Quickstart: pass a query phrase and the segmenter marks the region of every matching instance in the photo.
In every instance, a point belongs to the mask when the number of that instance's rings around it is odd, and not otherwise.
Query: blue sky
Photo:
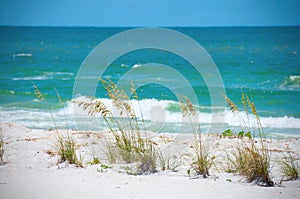
[[[0,25],[58,26],[263,26],[286,25],[300,25],[300,0],[210,0],[206,1],[200,0],[104,0],[1,0],[0,5]]]

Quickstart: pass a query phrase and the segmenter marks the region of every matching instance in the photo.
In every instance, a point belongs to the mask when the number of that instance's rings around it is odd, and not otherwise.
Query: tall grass
[[[158,158],[160,167],[162,171],[165,171],[170,170],[174,172],[175,172],[179,171],[177,169],[179,165],[177,161],[178,158],[174,155],[170,155],[169,153],[165,152],[161,151],[163,150],[158,150]]]
[[[76,143],[73,138],[69,135],[65,136],[61,135],[58,135],[58,139],[56,143],[57,152],[60,157],[58,163],[61,163],[66,161],[71,164],[75,164],[77,166],[82,167],[83,165],[82,160],[78,157],[77,152],[77,148]]]
[[[5,150],[4,147],[4,143],[2,129],[0,126],[0,164],[4,164],[4,157],[3,159]]]
[[[283,180],[286,181],[295,180],[299,179],[299,176],[300,168],[296,160],[296,158],[289,154],[288,156],[284,156],[283,160],[281,162],[280,160],[281,166],[281,171],[283,176]]]
[[[44,101],[46,102],[48,107],[50,107],[50,113],[51,119],[55,128],[56,134],[57,132],[57,137],[55,145],[57,153],[60,157],[57,163],[61,163],[67,161],[71,164],[74,164],[78,166],[82,167],[83,165],[81,158],[81,156],[79,159],[77,152],[77,148],[76,143],[69,132],[68,132],[66,136],[61,133],[60,132],[57,125],[56,124],[55,119],[52,112],[52,108],[48,103],[44,95],[34,83],[32,82],[34,90],[35,97],[40,101]],[[57,91],[56,87],[54,87],[57,97],[59,101],[59,106],[63,108],[63,103],[58,91]],[[65,113],[64,111],[65,124],[66,124],[67,131],[69,130]]]
[[[229,154],[228,159],[231,164],[231,168],[233,168],[233,171],[237,172],[242,175],[245,176],[248,182],[255,182],[258,184],[266,186],[273,186],[273,181],[271,180],[270,171],[271,166],[270,165],[270,151],[264,140],[265,136],[255,105],[246,94],[242,94],[242,102],[245,110],[247,114],[247,119],[244,119],[241,115],[240,111],[236,105],[226,96],[224,96],[225,99],[233,114],[237,115],[243,124],[243,128],[245,128],[251,132],[251,134],[255,135],[255,132],[258,132],[258,137],[257,139],[250,137],[249,139],[249,143],[241,142],[237,143]],[[256,128],[254,131],[250,123],[249,114],[251,113],[255,117],[256,123]]]
[[[74,100],[72,102],[87,111],[91,115],[100,114],[106,123],[114,139],[113,147],[109,141],[107,147],[107,151],[108,159],[112,162],[120,160],[126,163],[140,162],[139,171],[142,173],[151,173],[156,171],[156,144],[149,138],[144,125],[144,121],[142,117],[142,123],[139,123],[134,109],[129,97],[124,90],[120,88],[113,82],[109,80],[100,79],[101,82],[109,97],[112,101],[113,106],[117,109],[118,113],[115,116],[102,101],[93,97],[92,96],[89,102]],[[132,83],[131,90],[133,98],[139,99]]]
[[[204,142],[203,136],[201,132],[200,124],[198,120],[198,115],[194,105],[192,103],[188,98],[184,96],[179,97],[180,101],[180,105],[183,117],[187,117],[190,122],[194,136],[192,143],[193,155],[192,153],[193,158],[193,162],[191,164],[191,168],[195,171],[197,175],[201,175],[205,178],[209,176],[210,175],[209,171],[214,162],[215,158],[210,153],[209,148],[209,144],[208,142]]]

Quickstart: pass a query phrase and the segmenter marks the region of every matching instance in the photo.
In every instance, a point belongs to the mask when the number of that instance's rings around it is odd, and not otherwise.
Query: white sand
[[[183,158],[181,161],[181,165],[178,172],[160,172],[150,175],[136,176],[128,175],[122,170],[121,165],[113,165],[113,169],[104,169],[104,172],[99,172],[100,165],[91,165],[85,164],[85,168],[78,168],[73,165],[68,165],[60,164],[59,166],[64,168],[58,168],[57,162],[58,157],[47,154],[46,151],[55,151],[54,143],[56,136],[55,131],[31,130],[16,124],[7,124],[1,124],[5,143],[5,164],[0,166],[0,199],[28,198],[32,199],[51,198],[96,198],[100,199],[117,198],[127,199],[136,198],[168,198],[172,199],[181,198],[239,198],[299,198],[300,194],[300,180],[285,182],[274,187],[261,187],[251,183],[246,183],[241,176],[226,173],[212,169],[210,178],[206,179],[201,178],[195,179],[188,177],[186,172],[188,165]],[[84,162],[90,161],[92,151],[99,156],[104,163],[108,164],[105,160],[102,153],[97,153],[102,150],[100,146],[106,133],[87,133],[71,132],[80,144],[80,151],[84,158]],[[274,151],[272,156],[274,159],[282,157],[282,151],[290,151],[299,158],[300,151],[300,140],[273,140],[268,147]],[[235,139],[221,139],[211,135],[211,142],[215,144],[211,149],[217,155],[221,155],[224,151]],[[186,139],[190,136],[183,136],[172,142],[172,147],[178,147],[178,152],[186,150],[188,153],[189,143]],[[279,165],[273,162],[272,174],[276,182],[280,180]],[[157,138],[159,142],[175,139],[174,135],[169,134]]]

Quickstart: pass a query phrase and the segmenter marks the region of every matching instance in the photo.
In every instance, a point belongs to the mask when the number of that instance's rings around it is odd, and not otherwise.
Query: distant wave
[[[282,81],[282,82],[280,86],[280,88],[288,90],[300,90],[300,75],[291,75],[287,77]]]
[[[61,75],[74,76],[74,73],[72,72],[45,72],[46,75]]]
[[[16,53],[18,54],[13,54],[13,58],[18,57],[30,57],[34,56],[30,53]]]
[[[26,81],[27,80],[42,80],[53,79],[53,77],[45,75],[42,75],[40,76],[23,77],[16,77],[12,78],[12,80],[17,81],[22,80]]]
[[[146,99],[140,100],[140,107],[137,100],[132,100],[132,103],[138,118],[141,119],[139,107],[143,108],[141,109],[146,123],[151,126],[154,126],[154,130],[158,128],[164,128],[164,126],[172,127],[167,129],[162,129],[162,131],[171,132],[177,132],[178,128],[178,125],[183,124],[190,121],[182,120],[181,108],[175,108],[171,109],[168,107],[178,105],[178,102],[167,100]],[[63,108],[52,110],[52,114],[55,119],[55,125],[62,128],[76,128],[82,130],[107,130],[106,122],[101,121],[101,115],[97,116],[93,119],[83,110],[69,101]],[[8,108],[0,107],[0,122],[7,122],[9,121],[18,123],[31,128],[41,128],[46,129],[53,128],[54,125],[49,110],[42,109],[20,108],[13,107]],[[274,132],[281,135],[294,136],[300,136],[300,118],[284,116],[285,117],[261,117],[262,126],[265,128],[265,132],[272,134]],[[228,109],[227,111],[218,113],[225,115],[224,122],[224,128],[240,128],[241,123],[238,118],[233,115]],[[210,125],[219,125],[212,120],[211,122],[212,114],[210,113],[199,112],[199,120],[202,128],[206,129]],[[106,104],[113,113],[117,114],[118,110],[112,106],[112,100],[104,98],[101,101]],[[256,124],[255,117],[250,118],[250,126],[255,128]],[[88,101],[91,99],[85,97],[81,97],[77,99]],[[241,113],[242,117],[246,117],[246,113]],[[220,132],[212,132],[215,133],[222,133]]]
[[[133,68],[137,68],[143,66],[140,64],[135,64],[131,67]]]
[[[63,80],[70,80],[70,76],[74,76],[74,73],[68,72],[44,72],[43,75],[32,76],[26,77],[13,77],[12,80],[17,81],[24,80],[22,81],[33,80],[43,80],[54,79],[58,77],[59,78]],[[67,76],[69,77],[64,77]]]
[[[142,112],[144,119],[156,122],[158,121],[165,122],[172,122],[174,123],[183,122],[179,102],[168,100],[146,99],[139,101],[135,100],[131,100],[133,106],[136,113],[137,117],[141,117],[140,112]],[[297,118],[285,116],[283,117],[261,117],[262,126],[268,128],[300,128],[300,118]],[[238,118],[233,115],[228,109],[224,112],[220,112],[219,114],[225,114],[224,123],[231,126],[240,126],[241,124]],[[201,109],[211,109],[211,107],[200,107],[199,118],[200,123],[207,124],[214,123],[214,121],[211,121],[212,117],[212,113],[202,112],[201,113]],[[81,114],[86,114],[77,108],[79,107],[74,107],[72,103],[68,103],[64,110],[66,113],[71,114],[75,112]],[[106,104],[111,111],[112,109],[115,114],[117,111],[112,104],[112,100],[104,98],[100,100]],[[256,126],[256,121],[254,116],[252,119],[250,117],[250,126]],[[240,115],[246,119],[246,114],[242,112]],[[83,97],[79,100],[90,100],[90,99]],[[217,111],[221,107],[217,107]],[[140,111],[139,107],[143,110]],[[185,122],[189,121],[184,121]]]

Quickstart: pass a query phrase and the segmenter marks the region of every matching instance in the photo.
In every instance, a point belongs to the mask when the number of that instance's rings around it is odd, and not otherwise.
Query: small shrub
[[[290,155],[289,156],[285,156],[283,159],[285,160],[280,161],[280,162],[282,166],[281,171],[282,171],[283,179],[284,180],[286,181],[295,180],[299,179],[299,175],[300,169],[298,163],[296,162],[296,158],[295,158]]]
[[[252,139],[252,137],[251,132],[248,132],[244,134],[244,136],[250,138],[248,139]]]
[[[100,162],[99,158],[95,157],[93,157],[93,158],[90,162],[91,166],[92,165],[100,164]]]
[[[226,130],[221,134],[225,137],[229,137],[233,136],[233,133],[231,129],[228,129]]]
[[[233,172],[237,172],[242,175],[245,176],[248,182],[253,182],[253,181],[261,185],[268,186],[272,186],[273,184],[269,174],[270,172],[270,155],[268,150],[266,149],[260,149],[253,143],[255,142],[251,142],[249,147],[245,144],[244,143],[240,143],[235,146],[234,151],[230,154],[234,157],[233,158],[229,158],[229,160],[232,164],[233,168],[231,171]]]
[[[101,173],[106,173],[108,169],[110,169],[114,167],[105,164],[101,164],[99,169],[98,167],[97,170],[97,171]]]
[[[250,139],[252,138],[251,133],[252,132],[247,132],[246,134],[243,130],[238,132],[237,134],[232,131],[231,129],[226,129],[228,130],[224,130],[222,134],[223,137],[231,137],[229,138],[233,137],[237,137],[239,138],[248,137]]]

